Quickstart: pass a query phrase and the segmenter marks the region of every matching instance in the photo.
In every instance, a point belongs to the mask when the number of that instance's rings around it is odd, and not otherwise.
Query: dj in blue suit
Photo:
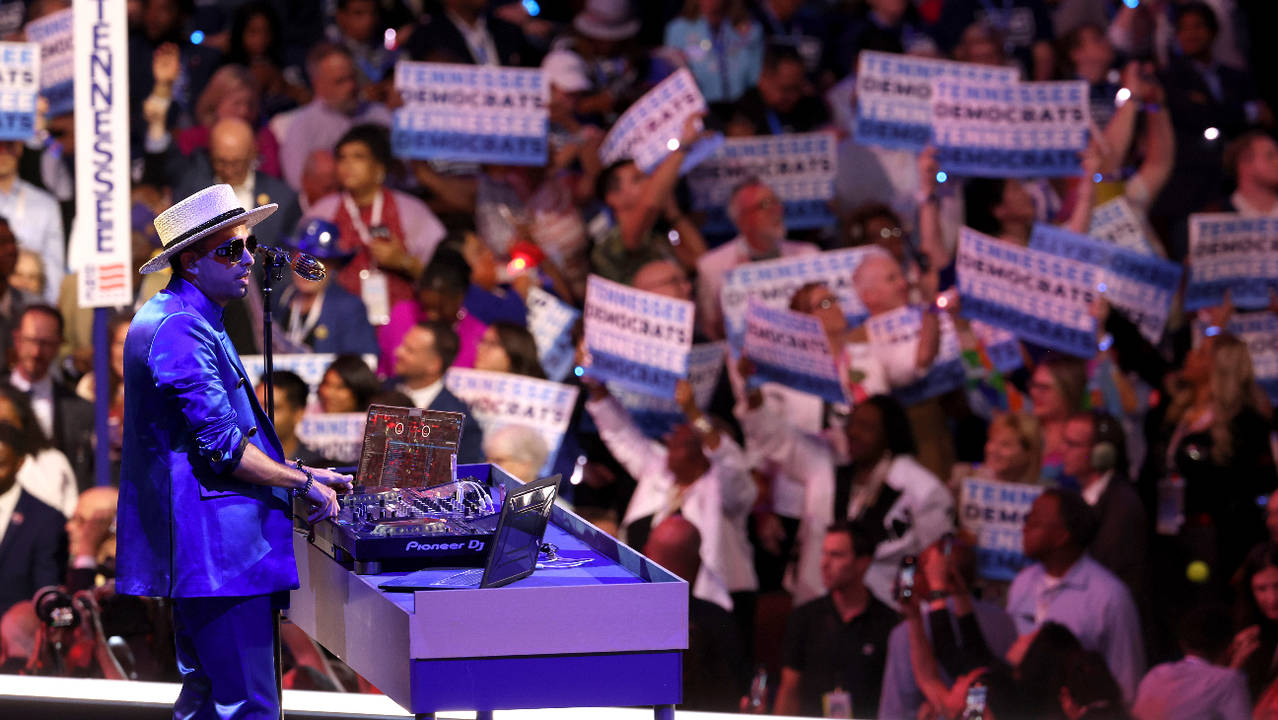
[[[292,546],[290,495],[304,498],[312,505],[311,521],[337,514],[336,489],[348,489],[352,478],[329,471],[284,464],[280,444],[222,324],[222,308],[245,293],[253,263],[251,227],[276,210],[275,204],[244,210],[229,185],[214,185],[173,206],[154,220],[165,249],[140,270],[144,274],[171,266],[172,282],[144,305],[129,328],[124,351],[125,410],[123,455],[117,525],[117,592],[172,598],[177,658],[184,684],[174,709],[174,718],[278,718],[279,710],[274,647],[276,612],[298,581]]]

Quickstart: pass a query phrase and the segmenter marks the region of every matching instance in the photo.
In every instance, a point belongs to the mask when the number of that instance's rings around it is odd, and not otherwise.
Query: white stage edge
[[[0,696],[44,702],[86,703],[153,708],[172,707],[180,686],[170,683],[134,682],[93,679],[77,679],[0,675]],[[305,713],[311,716],[341,718],[373,719],[413,717],[384,695],[290,690],[284,690],[285,713]],[[554,708],[545,710],[499,710],[494,712],[494,720],[652,720],[651,708]],[[783,716],[756,716],[678,711],[675,716],[682,720],[706,720],[755,717],[781,718]],[[474,720],[474,712],[441,712],[436,716],[442,720]]]

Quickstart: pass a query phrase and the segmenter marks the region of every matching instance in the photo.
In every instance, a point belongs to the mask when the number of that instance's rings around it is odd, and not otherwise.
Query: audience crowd
[[[274,375],[276,427],[290,457],[325,461],[297,432],[308,413],[362,413],[373,402],[470,412],[443,382],[451,367],[547,378],[527,317],[530,293],[542,291],[581,309],[589,274],[695,304],[695,343],[725,338],[721,291],[731,270],[749,263],[859,246],[879,246],[848,279],[872,319],[911,306],[929,308],[915,345],[884,347],[845,317],[834,287],[803,285],[788,306],[818,320],[838,357],[850,401],[842,405],[756,379],[755,361],[725,354],[722,379],[707,405],[682,381],[674,397],[685,419],[662,436],[647,435],[614,389],[579,368],[562,381],[582,390],[560,447],[513,425],[487,434],[468,416],[459,461],[494,461],[525,480],[548,466],[565,472],[564,495],[579,514],[687,579],[691,596],[684,708],[834,717],[969,718],[979,698],[986,717],[1093,718],[1278,717],[1278,486],[1274,416],[1246,343],[1228,331],[1233,303],[1188,313],[1177,299],[1163,335],[1147,338],[1123,312],[1097,300],[1097,353],[1077,358],[1019,341],[1020,369],[984,378],[999,400],[983,403],[971,386],[920,402],[901,392],[936,364],[944,331],[979,357],[983,338],[964,318],[952,268],[961,225],[1024,247],[1036,222],[1087,232],[1093,207],[1120,195],[1135,209],[1156,255],[1186,263],[1189,214],[1212,211],[1278,218],[1278,145],[1274,141],[1278,4],[1258,0],[471,0],[129,0],[133,267],[160,249],[152,220],[171,204],[212,183],[229,183],[244,207],[277,202],[281,210],[254,230],[261,241],[305,250],[330,266],[327,279],[275,282],[275,352],[334,354],[316,388],[286,370]],[[131,313],[167,283],[168,272],[134,278],[136,302],[113,311],[107,379],[93,377],[93,313],[78,306],[71,248],[76,216],[74,114],[41,115],[36,138],[0,144],[0,502],[0,672],[165,680],[177,676],[165,603],[112,593],[114,489],[97,485],[96,447],[109,442],[107,477],[118,483],[123,397],[123,342]],[[930,148],[918,153],[859,144],[850,132],[858,54],[867,50],[1019,68],[1023,79],[1086,81],[1094,127],[1078,178],[947,177]],[[400,158],[390,142],[399,60],[541,68],[549,87],[549,160],[537,168]],[[710,131],[736,137],[824,130],[838,138],[833,223],[804,231],[787,228],[782,200],[764,177],[736,185],[724,210],[734,229],[721,234],[694,211],[680,170],[688,148]],[[621,113],[677,68],[688,68],[708,103],[649,174],[629,161],[601,162],[601,142]],[[1009,582],[985,576],[979,539],[961,522],[968,477],[1041,490],[1019,525],[1024,564]],[[377,691],[293,627],[285,627],[289,687]],[[226,307],[225,326],[241,355],[261,354],[264,334],[260,272],[245,298]],[[69,0],[0,1],[0,36],[21,40],[24,23],[70,7]],[[93,432],[97,383],[109,383],[106,434]],[[61,601],[76,611],[69,627],[48,609]],[[579,326],[577,363],[589,366]]]

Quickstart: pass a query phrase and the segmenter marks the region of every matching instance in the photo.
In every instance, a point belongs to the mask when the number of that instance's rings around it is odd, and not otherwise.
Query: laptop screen
[[[460,440],[463,414],[394,406],[374,405],[369,408],[356,484],[368,492],[396,488],[433,487],[454,481],[457,448]]]
[[[501,586],[530,575],[535,568],[546,526],[556,497],[560,475],[554,475],[513,490],[507,495],[480,586],[485,588]]]

